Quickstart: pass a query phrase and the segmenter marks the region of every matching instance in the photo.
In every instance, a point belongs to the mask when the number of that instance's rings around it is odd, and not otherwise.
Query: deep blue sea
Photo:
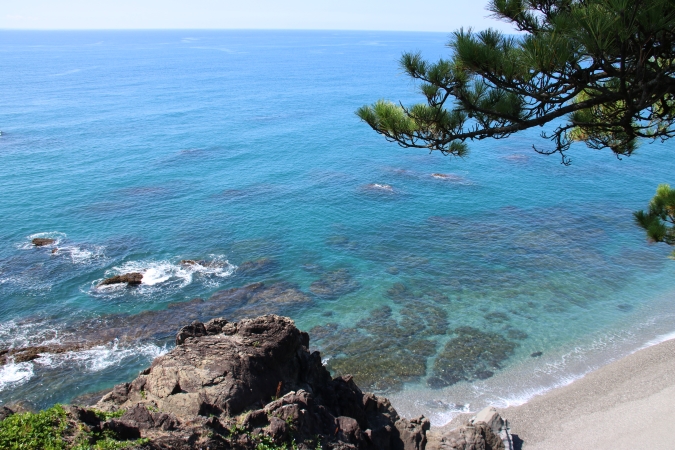
[[[83,349],[0,366],[0,402],[26,399],[40,408],[130,380],[155,357],[170,349],[177,325],[221,315],[231,319],[268,312],[290,315],[307,332],[333,374],[353,373],[363,389],[385,393],[404,415],[424,414],[440,425],[459,411],[474,411],[490,403],[500,406],[517,404],[675,332],[675,264],[666,245],[650,245],[632,220],[632,211],[645,208],[659,183],[675,182],[674,142],[643,144],[634,157],[618,160],[610,153],[573,147],[571,167],[532,151],[532,145],[547,146],[537,130],[506,139],[470,143],[470,156],[460,159],[397,147],[376,134],[353,114],[358,107],[382,98],[412,103],[422,97],[396,64],[402,52],[419,50],[432,60],[447,54],[447,33],[288,31],[184,31],[36,32],[0,31],[0,349],[81,340]],[[140,287],[99,288],[104,277],[135,271],[145,274]],[[262,282],[249,304],[212,294]],[[30,244],[35,236],[57,239],[54,245],[37,248]]]

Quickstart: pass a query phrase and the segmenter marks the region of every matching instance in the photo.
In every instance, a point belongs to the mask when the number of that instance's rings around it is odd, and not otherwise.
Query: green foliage
[[[675,245],[675,189],[671,189],[668,184],[660,184],[657,189],[656,194],[650,202],[649,207],[647,211],[638,211],[633,214],[638,225],[645,229],[648,239],[653,242],[663,242],[671,245]],[[670,257],[675,258],[675,250]]]
[[[524,34],[514,37],[491,29],[479,32],[461,29],[455,32],[448,45],[452,51],[451,58],[432,62],[425,61],[419,53],[405,53],[399,62],[405,73],[417,82],[425,102],[407,107],[384,99],[358,109],[356,114],[377,132],[404,147],[423,148],[457,156],[466,155],[466,140],[507,137],[516,132],[552,122],[556,124],[555,131],[541,134],[552,141],[553,148],[536,151],[546,154],[560,153],[566,165],[569,161],[565,154],[573,142],[580,141],[595,149],[609,148],[618,156],[631,156],[639,139],[667,139],[675,135],[675,5],[672,0],[492,0],[489,7],[496,17],[511,23]]]
[[[123,416],[126,411],[127,410],[121,409],[116,411],[110,412],[107,411],[93,410],[98,418],[102,421],[105,421],[114,418],[118,418],[122,416]]]
[[[137,447],[150,441],[147,439],[140,439],[132,441],[119,441],[111,431],[97,432],[86,431],[81,425],[79,429],[74,429],[73,423],[69,422],[67,414],[64,408],[58,404],[50,408],[36,413],[29,412],[14,414],[0,422],[0,448],[11,450],[115,450]],[[99,411],[95,411],[97,415],[102,421],[121,416],[125,411],[118,411],[111,413]]]
[[[60,404],[53,407],[37,413],[26,412],[12,415],[0,422],[0,448],[11,450],[59,450],[67,448],[63,438],[68,425],[66,413]]]
[[[298,446],[294,440],[289,444],[287,443],[283,443],[279,444],[275,443],[273,439],[268,436],[261,435],[256,438],[257,442],[255,450],[297,450]]]

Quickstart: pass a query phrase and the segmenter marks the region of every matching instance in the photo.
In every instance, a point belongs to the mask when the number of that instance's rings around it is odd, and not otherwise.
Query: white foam
[[[18,348],[41,345],[60,345],[59,330],[51,324],[44,322],[37,322],[17,323],[14,319],[0,324],[0,342],[9,348]]]
[[[395,191],[391,185],[382,183],[372,183],[367,186],[369,188],[391,192]]]
[[[142,283],[151,286],[168,281],[170,279],[175,276],[184,280],[186,285],[192,280],[188,272],[169,266],[161,266],[149,268],[143,272],[143,276]]]
[[[162,284],[169,284],[175,287],[180,288],[187,286],[192,280],[192,276],[191,272],[182,267],[167,260],[161,261],[130,261],[120,266],[114,267],[105,273],[105,278],[134,272],[143,274],[141,285],[150,287]],[[106,291],[115,290],[126,287],[124,284],[117,285],[103,286],[97,289]],[[103,280],[96,280],[93,284],[96,286]]]
[[[135,292],[142,294],[151,293],[158,288],[166,288],[181,289],[193,282],[194,277],[198,276],[200,280],[206,284],[218,285],[218,282],[213,283],[213,277],[224,278],[233,274],[237,267],[231,264],[221,256],[211,255],[208,260],[208,264],[203,265],[199,264],[182,265],[171,260],[151,261],[131,261],[106,271],[105,278],[128,273],[137,272],[143,275],[140,286]],[[102,286],[98,286],[103,279],[92,281],[92,287],[94,291],[109,293],[126,291],[126,284],[118,284]]]
[[[215,255],[209,255],[207,259],[207,264],[204,265],[200,264],[195,264],[187,265],[183,268],[191,272],[206,275],[213,275],[221,278],[230,276],[237,268],[237,267],[221,256]]]
[[[669,333],[660,335],[644,344],[639,350],[659,344],[665,342],[669,340],[675,339],[675,332],[671,332],[673,333]]]
[[[63,253],[69,256],[73,264],[89,264],[95,261],[106,259],[105,252],[104,254],[105,247],[101,246],[82,247],[74,246],[66,246],[58,248],[58,253]]]
[[[76,365],[90,372],[97,372],[112,366],[120,364],[123,360],[133,357],[143,357],[151,360],[168,352],[167,346],[160,347],[154,344],[141,344],[130,346],[120,346],[116,339],[112,344],[96,346],[89,349],[78,351],[72,351],[59,354],[42,354],[34,362],[46,368],[53,369],[69,365]]]
[[[30,380],[34,376],[33,364],[29,362],[14,363],[11,358],[9,362],[0,368],[0,392],[8,388],[13,388]]]

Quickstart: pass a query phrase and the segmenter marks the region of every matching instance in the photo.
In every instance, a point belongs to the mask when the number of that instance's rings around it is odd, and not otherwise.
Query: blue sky
[[[212,28],[281,29],[323,29],[433,31],[449,32],[463,26],[484,29],[490,27],[512,32],[511,27],[490,17],[486,7],[488,0],[239,0],[33,0],[5,1],[0,10],[0,29],[189,29]]]

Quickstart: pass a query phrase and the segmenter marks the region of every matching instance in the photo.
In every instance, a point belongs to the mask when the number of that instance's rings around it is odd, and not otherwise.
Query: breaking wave
[[[106,295],[115,295],[129,292],[139,295],[151,294],[159,290],[180,290],[193,282],[198,281],[208,286],[217,286],[223,278],[231,276],[237,268],[221,256],[211,256],[208,260],[190,261],[189,264],[169,260],[151,261],[130,261],[106,271],[105,278],[134,272],[141,273],[143,277],[140,285],[130,291],[125,283],[103,286],[99,286],[103,279],[94,280],[91,285],[91,292]]]
[[[167,344],[161,347],[152,343],[139,344],[131,346],[120,346],[116,339],[113,343],[106,345],[100,345],[85,350],[73,351],[57,354],[41,354],[39,358],[34,361],[39,366],[49,369],[55,369],[74,365],[80,367],[89,372],[95,372],[103,370],[109,367],[121,364],[125,359],[136,357],[142,357],[150,360],[163,355],[169,351]]]
[[[29,362],[14,363],[11,359],[8,363],[0,367],[0,392],[8,388],[13,388],[30,380],[34,374],[33,364]]]

